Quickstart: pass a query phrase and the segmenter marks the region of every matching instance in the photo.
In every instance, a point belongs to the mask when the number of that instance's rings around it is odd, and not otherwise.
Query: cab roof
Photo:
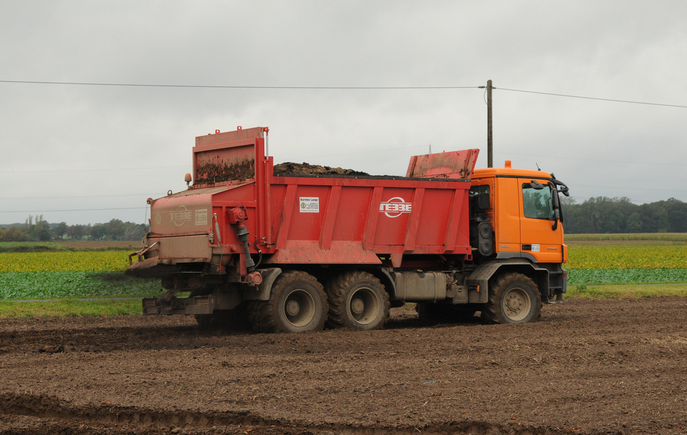
[[[519,169],[511,167],[510,161],[506,161],[505,167],[495,168],[479,168],[474,170],[472,177],[474,179],[503,176],[510,177],[534,178],[547,179],[551,179],[553,178],[551,174],[547,172],[539,170]]]

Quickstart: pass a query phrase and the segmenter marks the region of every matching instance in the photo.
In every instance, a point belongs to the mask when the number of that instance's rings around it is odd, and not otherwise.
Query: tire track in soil
[[[523,435],[552,435],[570,433],[557,428],[543,427],[529,427],[517,424],[507,425],[492,424],[479,421],[467,421],[444,423],[434,423],[421,426],[408,426],[360,425],[329,423],[311,424],[303,422],[264,418],[247,411],[239,412],[204,412],[188,410],[164,410],[103,404],[99,406],[92,404],[77,406],[54,397],[40,395],[0,393],[0,434],[8,433],[20,435],[27,434],[93,434],[108,433],[147,434],[175,433],[188,434],[207,433],[252,435],[257,434],[331,434],[354,435],[373,434],[377,435],[412,434],[438,435],[443,434],[465,434],[488,435],[494,434]],[[6,433],[2,424],[6,419],[13,423]],[[16,424],[18,417],[31,417],[22,421],[20,427]]]

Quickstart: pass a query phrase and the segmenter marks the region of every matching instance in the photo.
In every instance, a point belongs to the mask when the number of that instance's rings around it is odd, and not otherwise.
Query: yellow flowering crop
[[[85,251],[81,252],[36,252],[14,253],[0,253],[0,272],[10,272],[73,271],[88,271],[99,272],[122,271],[128,267],[128,251]]]
[[[687,245],[649,245],[585,245],[568,247],[569,258],[565,266],[566,269],[672,269],[687,268]]]

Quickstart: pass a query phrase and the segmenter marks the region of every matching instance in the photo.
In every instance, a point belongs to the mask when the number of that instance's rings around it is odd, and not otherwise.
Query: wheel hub
[[[292,317],[297,316],[300,312],[301,308],[299,302],[293,299],[292,299],[288,301],[287,302],[286,307],[286,311],[287,315]]]
[[[505,314],[511,321],[518,322],[523,321],[529,314],[532,307],[532,303],[529,298],[525,290],[518,288],[513,288],[504,295],[503,304],[502,306]]]
[[[510,293],[506,302],[506,306],[508,310],[514,313],[518,312],[522,309],[523,303],[522,299],[517,295]]]
[[[351,312],[356,315],[357,315],[361,314],[364,310],[365,308],[365,304],[363,300],[359,298],[354,298],[351,302]]]

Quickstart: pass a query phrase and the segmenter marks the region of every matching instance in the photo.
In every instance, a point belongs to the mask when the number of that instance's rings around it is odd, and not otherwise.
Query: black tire
[[[526,323],[535,321],[539,319],[542,305],[541,296],[536,285],[532,279],[520,273],[506,273],[497,278],[489,290],[489,300],[482,310],[482,318],[490,323]]]
[[[416,311],[421,322],[428,324],[451,323],[464,323],[473,319],[477,309],[474,305],[452,305],[429,302],[424,302],[416,304]]]
[[[304,332],[322,330],[327,318],[328,306],[327,299],[322,286],[314,277],[304,272],[296,271],[288,271],[281,274],[275,281],[272,287],[270,301],[256,301],[251,303],[248,310],[250,323],[256,332]]]
[[[380,280],[368,272],[355,271],[340,274],[328,281],[326,285],[326,291],[329,301],[329,315],[327,323],[330,327],[341,327],[362,330],[368,330],[381,329],[389,318],[390,303],[389,296]]]

